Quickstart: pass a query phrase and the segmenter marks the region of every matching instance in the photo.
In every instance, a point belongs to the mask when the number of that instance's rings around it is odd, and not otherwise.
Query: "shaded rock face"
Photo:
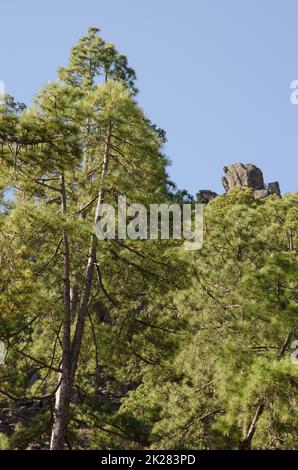
[[[197,194],[197,202],[201,204],[206,204],[208,203],[216,197],[218,196],[218,194],[210,190],[200,190]]]
[[[225,167],[224,166],[225,177],[223,177],[222,181],[226,191],[241,186],[245,186],[250,187],[255,190],[264,190],[265,186],[262,171],[254,165],[250,163],[247,164],[238,163]]]
[[[271,194],[278,194],[276,195],[281,196],[281,194],[279,182],[273,182],[268,184],[268,193]]]

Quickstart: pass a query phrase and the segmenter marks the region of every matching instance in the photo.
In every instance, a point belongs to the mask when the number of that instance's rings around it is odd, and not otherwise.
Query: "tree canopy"
[[[178,191],[167,175],[168,159],[164,153],[165,133],[147,118],[137,102],[136,75],[125,56],[101,39],[98,28],[89,28],[88,32],[71,51],[69,65],[59,68],[57,80],[43,88],[28,107],[7,95],[0,106],[0,339],[6,346],[5,364],[0,366],[0,416],[8,411],[11,421],[8,429],[1,428],[0,447],[16,449],[224,449],[292,449],[298,447],[297,366],[291,355],[292,341],[297,337],[298,291],[298,263],[297,254],[298,214],[297,193],[256,200],[250,188],[239,188],[215,199],[204,208],[204,248],[193,252],[184,251],[180,240],[98,240],[95,231],[100,203],[109,203],[117,207],[119,195],[125,195],[129,203],[155,204],[193,202],[185,191]]]

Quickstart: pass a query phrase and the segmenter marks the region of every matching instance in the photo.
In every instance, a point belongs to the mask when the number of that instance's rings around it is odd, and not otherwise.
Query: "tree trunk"
[[[69,377],[65,376],[65,374],[61,373],[60,378],[60,384],[56,393],[55,398],[54,423],[53,423],[50,446],[50,450],[63,450],[66,437],[66,433],[68,422],[68,414],[71,391],[70,383],[69,382]]]
[[[258,402],[255,412],[246,432],[244,438],[240,444],[240,450],[251,450],[252,440],[255,434],[258,421],[263,413],[265,408],[265,402],[262,397]],[[277,355],[277,359],[281,359],[284,355],[287,348],[291,340],[293,333],[291,329],[287,334],[285,339]]]
[[[108,169],[110,146],[112,127],[110,122],[108,129],[104,152],[103,159],[103,163],[101,175],[101,189],[99,190],[97,204],[95,212],[94,225],[94,229],[91,237],[88,261],[87,264],[85,280],[79,309],[74,338],[72,343],[71,354],[71,368],[70,372],[71,382],[73,382],[75,377],[80,351],[88,305],[93,280],[94,268],[96,260],[96,254],[97,238],[95,232],[96,227],[99,217],[100,207],[104,200],[104,190],[103,185]]]
[[[251,421],[248,427],[245,437],[240,446],[241,451],[242,450],[251,450],[252,440],[256,431],[256,428],[258,421],[262,414],[265,408],[263,400],[260,400],[256,408],[255,412]]]
[[[108,129],[103,158],[103,163],[101,175],[101,189],[99,190],[94,222],[94,230],[91,237],[88,260],[86,270],[85,280],[81,297],[73,340],[71,345],[70,331],[71,319],[71,302],[69,272],[70,274],[69,247],[67,233],[63,229],[64,253],[64,294],[65,312],[63,350],[62,361],[62,371],[60,375],[60,384],[56,393],[55,402],[54,422],[52,432],[50,450],[63,450],[66,439],[69,407],[78,363],[85,322],[92,285],[96,255],[97,238],[95,234],[95,230],[99,217],[99,211],[104,198],[104,190],[103,185],[108,167],[112,126],[110,122]],[[61,180],[62,206],[63,213],[66,213],[66,197],[64,177],[62,175]]]
[[[62,231],[62,235],[64,251],[64,274],[63,278],[64,286],[64,305],[65,309],[64,328],[62,359],[62,370],[59,379],[59,385],[55,397],[54,421],[52,431],[50,447],[51,450],[56,450],[63,449],[66,435],[68,416],[68,412],[70,396],[70,355],[71,347],[70,330],[71,324],[70,273],[70,260],[68,236],[66,231],[63,227]],[[60,180],[61,194],[61,202],[62,214],[65,215],[67,211],[65,181],[63,173]]]

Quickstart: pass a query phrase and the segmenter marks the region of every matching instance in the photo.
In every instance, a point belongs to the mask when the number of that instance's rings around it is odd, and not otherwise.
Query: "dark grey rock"
[[[279,182],[275,181],[277,182],[272,182],[268,184],[268,193],[271,194],[278,194],[276,195],[281,196],[281,192]]]
[[[200,190],[197,194],[197,202],[203,204],[207,204],[216,197],[218,196],[218,194],[210,190]]]

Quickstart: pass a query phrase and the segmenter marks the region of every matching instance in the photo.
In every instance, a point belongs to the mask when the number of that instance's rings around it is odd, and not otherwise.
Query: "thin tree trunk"
[[[104,152],[101,176],[101,184],[102,186],[99,191],[97,204],[95,212],[94,225],[94,229],[91,237],[88,261],[86,271],[85,281],[82,294],[81,299],[73,342],[71,352],[71,381],[73,383],[76,372],[79,356],[84,329],[85,320],[88,306],[93,279],[94,270],[96,259],[96,254],[97,238],[95,232],[96,225],[99,219],[100,209],[104,199],[104,191],[103,184],[108,170],[111,136],[112,126],[110,122],[108,129]]]
[[[261,399],[257,405],[255,412],[247,430],[245,437],[241,444],[241,449],[244,450],[251,450],[252,439],[253,439],[256,429],[257,423],[262,414],[264,410],[264,403]]]
[[[63,342],[62,359],[62,371],[59,375],[59,384],[55,397],[54,421],[52,431],[50,447],[53,450],[63,449],[66,437],[66,433],[68,417],[68,413],[70,394],[70,362],[71,340],[70,336],[71,318],[70,282],[70,259],[68,235],[64,227],[62,230],[62,235],[64,251],[64,274],[63,278],[64,288],[64,305],[65,309],[64,328]],[[62,212],[65,216],[67,209],[65,182],[63,173],[60,180],[61,188],[61,204]]]
[[[260,399],[257,405],[255,412],[251,421],[248,427],[247,431],[243,440],[240,445],[240,448],[246,450],[251,450],[252,440],[256,431],[257,424],[259,420],[265,409],[264,399]],[[291,340],[293,333],[291,329],[287,335],[278,353],[277,359],[281,359],[284,355],[287,348]]]
[[[286,336],[286,337],[280,350],[278,354],[278,359],[281,359],[284,355],[286,351],[286,350],[290,343],[293,335],[293,330],[290,330]]]
[[[77,318],[74,336],[72,344],[70,338],[71,306],[70,297],[69,266],[69,247],[66,233],[63,234],[63,238],[67,243],[63,245],[68,247],[68,257],[64,257],[64,273],[68,271],[68,276],[64,276],[65,289],[64,294],[66,316],[64,334],[62,371],[60,379],[60,385],[56,394],[55,415],[51,441],[51,450],[63,450],[66,438],[68,422],[68,414],[72,391],[79,358],[85,322],[93,280],[94,268],[96,260],[96,254],[97,238],[95,232],[96,225],[99,219],[100,207],[103,202],[104,196],[104,189],[103,184],[108,168],[112,126],[110,122],[108,129],[103,158],[103,163],[101,175],[101,187],[98,194],[98,199],[95,214],[94,225],[94,229],[91,237],[88,260],[86,269],[85,280],[82,292]],[[64,185],[64,191],[65,201],[62,195],[66,209],[65,183]]]

